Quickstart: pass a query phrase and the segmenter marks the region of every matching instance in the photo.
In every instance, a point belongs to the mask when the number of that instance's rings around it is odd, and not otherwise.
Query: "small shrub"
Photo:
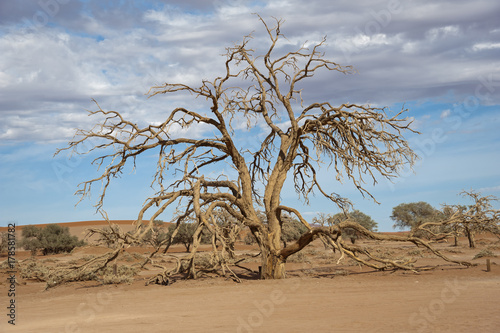
[[[21,268],[20,277],[24,279],[34,279],[40,281],[47,281],[53,274],[52,270],[48,267],[35,260],[26,262],[28,264],[23,264]]]
[[[460,250],[456,249],[446,249],[446,252],[457,254],[463,254],[464,252]]]
[[[212,255],[208,254],[202,254],[195,257],[195,267],[199,268],[200,269],[209,269],[213,267],[214,265],[214,261]]]
[[[5,232],[1,232],[0,235],[0,253],[6,253],[8,249],[8,234]]]
[[[133,256],[127,252],[125,252],[122,257],[123,257],[124,260],[128,262],[131,262],[135,260]]]
[[[496,255],[489,249],[483,249],[473,257],[473,260],[476,259],[484,257],[496,257]]]
[[[281,241],[286,248],[287,243],[298,240],[302,234],[304,234],[308,230],[303,223],[296,219],[291,218],[291,217],[287,215],[282,218],[284,221],[282,226]]]
[[[85,255],[87,256],[83,256],[81,259],[85,262],[87,262],[97,257],[93,255]]]
[[[137,269],[126,265],[118,265],[115,276],[113,267],[107,267],[100,271],[101,275],[99,279],[103,284],[114,284],[127,283],[129,284],[133,282],[133,278],[137,273]]]
[[[298,252],[292,255],[287,258],[287,262],[298,263],[310,263],[310,262],[307,257],[303,252]]]
[[[422,256],[422,251],[418,249],[414,249],[416,250],[411,250],[407,252],[408,255],[413,256]]]
[[[381,258],[384,259],[388,259],[392,258],[395,253],[393,250],[385,249],[381,249],[377,248],[376,251],[376,255]]]
[[[336,270],[332,273],[336,276],[338,275],[341,276],[345,276],[349,275],[349,272],[347,270],[339,269],[341,270]]]
[[[132,255],[136,260],[145,260],[146,258],[145,256],[140,254],[136,252],[133,252]]]
[[[251,245],[256,244],[256,240],[254,236],[250,233],[250,232],[246,234],[243,240],[246,245]]]
[[[4,260],[0,265],[0,269],[3,269],[10,270],[10,265],[8,261],[9,260]],[[16,266],[18,265],[17,261],[16,263],[15,261]]]
[[[309,249],[305,249],[304,253],[308,255],[309,256],[315,256],[319,254],[318,250],[317,250],[314,248],[307,248]]]
[[[47,259],[42,260],[42,263],[55,263],[59,261],[56,259],[51,258],[47,258]]]

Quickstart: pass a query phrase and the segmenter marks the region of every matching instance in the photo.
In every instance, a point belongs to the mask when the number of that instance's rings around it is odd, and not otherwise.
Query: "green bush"
[[[23,238],[20,244],[24,249],[32,252],[32,254],[36,254],[38,250],[42,251],[43,255],[70,252],[76,247],[85,245],[84,241],[78,240],[77,236],[71,236],[68,227],[63,227],[56,224],[51,224],[43,228],[32,226],[25,226],[22,230],[22,234]]]

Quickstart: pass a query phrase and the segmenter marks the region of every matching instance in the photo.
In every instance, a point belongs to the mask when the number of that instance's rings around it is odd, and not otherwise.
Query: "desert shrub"
[[[483,249],[472,258],[475,259],[476,259],[484,257],[496,257],[496,255],[489,249]]]
[[[307,256],[302,252],[298,252],[292,255],[287,258],[287,262],[298,263],[310,263],[310,262]]]
[[[122,256],[125,261],[130,262],[131,262],[135,260],[133,256],[127,252],[123,253],[123,256]]]
[[[411,250],[407,252],[408,255],[415,256],[421,256],[423,255],[422,251],[418,249],[413,249],[415,250]]]
[[[20,273],[21,278],[26,279],[34,279],[40,281],[47,281],[53,274],[53,272],[50,268],[35,260],[30,260],[26,262],[28,263],[23,262]]]
[[[290,216],[286,216],[282,218],[284,220],[282,230],[281,236],[281,240],[285,248],[288,242],[294,241],[299,239],[301,235],[303,235],[308,229],[299,220],[291,218]]]
[[[256,240],[252,233],[248,232],[245,236],[243,240],[243,242],[247,245],[252,245],[256,243]]]
[[[4,270],[10,270],[10,265],[8,261],[9,260],[5,260],[0,263],[0,270],[6,269]],[[15,261],[16,265],[18,265],[17,261],[16,263]]]
[[[313,248],[306,248],[303,252],[309,256],[315,256],[319,255],[319,251],[317,249]]]
[[[137,273],[138,269],[125,265],[121,265],[116,268],[116,273],[115,275],[113,267],[106,267],[98,272],[101,276],[97,279],[104,284],[112,284],[129,283],[133,283],[133,278]]]
[[[136,252],[133,252],[132,255],[136,260],[143,260],[147,258],[145,256],[140,254]]]
[[[444,251],[451,253],[457,254],[461,254],[465,252],[462,251],[457,249],[447,249]]]
[[[20,277],[24,279],[33,279],[42,282],[47,282],[47,286],[53,286],[62,281],[98,281],[104,284],[110,284],[129,283],[133,281],[133,276],[136,276],[138,269],[124,265],[118,266],[115,275],[113,267],[106,267],[96,271],[95,268],[84,271],[69,271],[59,268],[52,268],[47,266],[36,260],[29,260],[24,262],[21,268]]]
[[[87,256],[83,256],[81,259],[85,262],[87,262],[97,257],[94,255],[85,255]]]
[[[41,228],[34,226],[25,226],[22,231],[23,240],[19,244],[34,255],[38,250],[42,251],[43,255],[54,254],[71,251],[76,247],[85,245],[85,242],[81,241],[75,236],[70,235],[68,227],[62,227],[56,224],[49,224],[45,228]]]
[[[211,254],[203,253],[205,254],[197,255],[195,258],[195,267],[199,268],[200,269],[208,269],[212,268],[214,263],[213,258]]]
[[[392,258],[395,253],[395,251],[388,249],[383,248],[381,249],[377,248],[375,251],[378,257],[382,258],[383,259],[388,259]]]
[[[349,275],[349,271],[342,269],[338,269],[333,272],[333,274],[336,276],[345,276]]]
[[[203,253],[201,254],[197,254],[194,258],[194,264],[197,269],[201,270],[205,270],[212,269],[214,266],[214,259],[212,255],[207,253]],[[187,261],[182,261],[180,271],[183,272],[187,272],[189,269],[189,262]]]
[[[0,253],[4,253],[7,252],[8,248],[8,234],[5,232],[1,232],[0,235]]]

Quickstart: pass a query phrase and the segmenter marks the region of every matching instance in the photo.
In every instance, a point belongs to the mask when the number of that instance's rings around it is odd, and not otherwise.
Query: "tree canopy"
[[[376,232],[378,224],[368,215],[358,210],[354,210],[346,213],[345,212],[334,214],[334,215],[322,213],[318,214],[318,216],[313,219],[313,223],[323,225],[342,225],[342,222],[346,221],[353,222],[358,224],[367,230],[372,232]],[[360,238],[363,235],[354,229],[349,227],[344,227],[342,231],[345,237],[350,239],[354,245],[356,239]]]
[[[367,181],[376,182],[378,178],[394,178],[406,165],[413,166],[416,156],[402,134],[412,132],[410,120],[401,116],[406,110],[396,112],[383,108],[353,103],[342,103],[334,105],[332,101],[311,101],[312,95],[302,85],[320,71],[343,75],[356,72],[351,66],[344,66],[327,59],[321,51],[325,38],[309,47],[303,46],[291,51],[281,30],[283,21],[276,19],[273,27],[260,17],[268,39],[265,51],[258,54],[252,46],[253,35],[248,35],[239,43],[226,49],[223,74],[215,78],[202,80],[198,87],[180,83],[168,83],[152,87],[149,93],[150,97],[188,93],[209,103],[205,110],[194,110],[187,104],[165,111],[165,121],[141,127],[118,111],[105,111],[96,102],[97,110],[89,113],[100,120],[91,130],[79,129],[74,140],[65,149],[73,149],[78,155],[101,150],[101,155],[93,161],[104,170],[100,176],[82,183],[77,193],[83,197],[89,194],[94,183],[103,183],[96,208],[102,212],[106,194],[112,180],[123,172],[126,165],[131,165],[146,152],[157,154],[157,166],[151,185],[158,191],[146,200],[136,219],[137,228],[134,234],[117,237],[121,245],[141,243],[156,218],[169,208],[175,207],[177,213],[172,221],[177,225],[172,237],[162,244],[167,248],[184,220],[194,216],[196,225],[190,255],[173,272],[184,271],[188,277],[196,277],[195,257],[203,228],[207,228],[213,237],[214,256],[219,267],[230,274],[230,244],[215,216],[216,211],[224,211],[254,235],[260,249],[262,260],[262,279],[284,279],[286,258],[302,249],[318,237],[323,237],[333,248],[354,259],[380,269],[391,267],[414,269],[394,261],[378,258],[341,241],[342,230],[350,227],[368,238],[387,239],[349,220],[332,226],[311,226],[296,209],[280,202],[285,180],[290,179],[298,196],[307,203],[311,194],[321,195],[342,209],[348,210],[352,203],[320,181],[317,170],[327,164],[333,179],[349,181],[365,196],[375,199],[364,186]],[[282,236],[287,224],[295,219],[306,227],[296,241],[283,244]],[[246,145],[237,139],[239,132],[256,131],[257,145]],[[235,171],[235,177],[211,172],[228,166]],[[197,137],[182,134],[188,129],[198,129]],[[360,257],[360,253],[368,256],[378,264],[369,263]],[[411,241],[420,244],[421,240],[392,237],[398,241]],[[146,228],[142,228],[145,214],[151,215]],[[118,252],[103,258],[104,265]],[[259,215],[259,209],[266,216],[263,220]],[[171,271],[162,273],[165,279]],[[216,243],[223,245],[218,251]]]
[[[407,203],[403,203],[393,208],[391,218],[395,222],[392,228],[397,228],[402,230],[409,229],[411,230],[416,228],[423,223],[431,221],[440,218],[440,211],[436,209],[426,202],[421,201],[419,202]]]

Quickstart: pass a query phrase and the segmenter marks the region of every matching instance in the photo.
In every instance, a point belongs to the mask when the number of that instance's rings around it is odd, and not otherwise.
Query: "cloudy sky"
[[[79,182],[96,175],[89,156],[78,156],[71,159],[64,153],[53,158],[55,150],[64,146],[72,137],[76,128],[91,128],[96,120],[87,116],[87,110],[96,108],[90,99],[95,98],[103,109],[121,111],[130,119],[143,124],[161,121],[173,107],[181,105],[198,109],[203,106],[188,96],[148,98],[145,94],[151,85],[174,82],[198,85],[200,80],[217,77],[223,69],[225,48],[253,31],[255,37],[253,47],[258,51],[266,47],[263,26],[252,13],[258,13],[268,21],[277,16],[286,20],[281,31],[288,37],[283,47],[299,47],[305,43],[315,43],[327,35],[326,57],[342,64],[354,66],[359,73],[348,76],[321,73],[303,87],[306,98],[317,101],[369,103],[399,110],[406,106],[420,135],[406,136],[421,159],[413,172],[406,171],[392,183],[381,178],[376,186],[367,185],[381,205],[364,198],[349,185],[336,183],[326,169],[321,173],[325,187],[351,199],[357,208],[372,216],[379,224],[379,230],[390,231],[393,224],[389,217],[393,207],[403,202],[426,201],[439,208],[440,204],[467,203],[457,194],[463,190],[475,189],[487,195],[500,195],[500,2],[491,0],[389,1],[362,0],[358,1],[296,0],[249,1],[153,0],[142,1],[124,0],[108,1],[96,0],[0,0],[0,225],[10,222],[21,224],[60,222],[99,219],[93,207],[98,192],[75,207],[79,198],[73,195]],[[152,158],[140,160],[136,173],[127,174],[113,185],[104,206],[111,219],[134,219],[150,192]],[[317,212],[336,213],[338,209],[319,197],[304,206],[287,187],[282,203],[300,208],[310,220]]]

